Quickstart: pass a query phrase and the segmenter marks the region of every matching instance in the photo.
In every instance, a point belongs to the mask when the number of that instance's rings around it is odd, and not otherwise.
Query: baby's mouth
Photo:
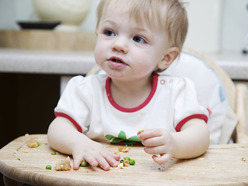
[[[116,59],[112,59],[113,62],[122,63],[124,63],[120,60]]]
[[[112,58],[108,58],[110,59],[108,60],[116,63],[120,63],[127,64],[120,58],[114,57],[110,57]]]

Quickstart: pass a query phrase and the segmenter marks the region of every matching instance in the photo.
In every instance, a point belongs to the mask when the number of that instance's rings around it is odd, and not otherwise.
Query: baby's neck
[[[129,108],[133,108],[138,106],[142,104],[148,97],[152,89],[152,86],[153,82],[152,78],[148,78],[150,79],[134,82],[124,82],[116,80],[112,80],[111,83],[111,93],[113,98],[116,103],[122,107]]]

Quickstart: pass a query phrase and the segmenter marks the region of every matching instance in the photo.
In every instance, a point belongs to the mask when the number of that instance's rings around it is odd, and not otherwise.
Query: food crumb
[[[127,147],[120,147],[118,148],[119,152],[124,152],[125,153],[129,152],[130,148],[126,146]]]
[[[244,162],[248,161],[247,160],[247,159],[243,157],[240,159]]]
[[[61,160],[56,163],[55,167],[54,167],[56,171],[66,171],[71,170],[70,159],[69,155],[66,159]]]
[[[212,163],[211,168],[211,169],[215,169],[215,163]]]
[[[119,169],[123,169],[124,166],[123,163],[120,163],[118,166]]]
[[[128,167],[129,165],[129,160],[124,160],[123,165],[125,166],[123,167]]]
[[[24,153],[28,153],[29,152],[26,148],[24,151]]]
[[[30,140],[26,142],[27,146],[30,148],[36,148],[41,145],[39,141],[32,139],[30,139]]]

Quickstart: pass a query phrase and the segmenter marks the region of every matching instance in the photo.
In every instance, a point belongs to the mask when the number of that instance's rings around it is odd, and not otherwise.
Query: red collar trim
[[[126,108],[119,105],[115,102],[112,96],[111,91],[111,79],[109,76],[106,80],[106,90],[107,96],[109,100],[113,107],[114,107],[118,110],[124,112],[129,112],[129,113],[138,111],[145,107],[150,101],[153,97],[156,91],[158,82],[158,76],[160,76],[156,73],[154,73],[153,76],[153,84],[152,89],[149,95],[145,101],[140,105],[136,107],[132,108]]]

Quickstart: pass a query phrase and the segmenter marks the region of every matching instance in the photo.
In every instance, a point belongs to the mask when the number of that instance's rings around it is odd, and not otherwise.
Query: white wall
[[[222,4],[222,0],[185,0],[185,2],[189,2],[189,3],[186,7],[188,13],[189,23],[189,28],[188,33],[185,44],[187,46],[195,49],[199,51],[210,52],[215,52],[220,50],[220,42],[221,44],[220,35],[221,23],[222,13],[221,8]]]
[[[11,0],[0,0],[0,29],[7,28],[5,29],[9,29],[13,28],[13,22],[15,21],[16,17],[15,5],[15,1]]]
[[[187,8],[188,12],[190,26],[188,36],[185,45],[206,53],[209,53],[223,51],[241,51],[244,45],[244,41],[245,37],[248,33],[248,9],[247,11],[248,0],[184,0],[190,3]]]
[[[223,0],[223,11],[222,9],[224,19],[223,20],[221,26],[222,30],[220,39],[222,40],[221,47],[223,50],[232,51],[240,51],[242,48],[244,44],[244,39],[245,37],[248,33],[248,0]]]
[[[206,53],[212,52],[216,52],[224,50],[233,51],[241,51],[245,36],[248,32],[248,12],[246,8],[248,0],[183,0],[190,3],[187,7],[190,23],[189,33],[186,41],[186,45]],[[38,19],[33,10],[32,5],[32,0],[0,0],[0,29],[16,29],[20,28],[16,24],[16,20],[38,20]],[[95,31],[96,18],[95,11],[97,5],[100,0],[92,0],[91,11],[81,26],[81,29],[85,31]]]

